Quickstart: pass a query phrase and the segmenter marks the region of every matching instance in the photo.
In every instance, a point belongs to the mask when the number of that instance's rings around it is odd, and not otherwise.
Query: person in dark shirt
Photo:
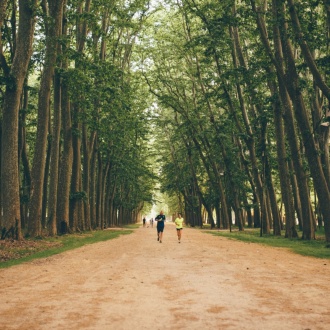
[[[165,225],[164,225],[166,218],[162,210],[159,215],[157,215],[156,219],[155,217],[155,221],[157,221],[157,239],[161,244],[162,242],[162,240],[164,228]]]

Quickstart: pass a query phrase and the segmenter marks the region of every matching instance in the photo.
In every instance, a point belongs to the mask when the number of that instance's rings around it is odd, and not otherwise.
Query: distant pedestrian
[[[155,217],[155,221],[157,221],[157,239],[161,244],[162,242],[163,233],[164,229],[165,223],[166,218],[162,210],[159,215],[157,215],[156,219]]]
[[[143,221],[143,227],[145,227],[146,223],[146,218],[144,216]]]
[[[153,227],[153,223],[154,221],[152,217],[150,221],[151,227]]]
[[[174,222],[175,222],[177,234],[179,244],[181,241],[183,227],[183,223],[184,219],[183,219],[181,214],[179,213],[177,218],[176,218]]]

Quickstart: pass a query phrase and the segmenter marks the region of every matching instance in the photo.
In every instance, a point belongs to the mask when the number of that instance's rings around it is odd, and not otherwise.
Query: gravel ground
[[[299,256],[285,250],[240,242],[203,233],[197,229],[184,228],[182,242],[177,242],[175,226],[171,223],[166,223],[163,242],[159,243],[156,238],[156,228],[140,227],[131,234],[108,241],[89,245],[51,257],[0,270],[0,326],[2,330],[13,329],[28,330],[87,329],[99,330],[116,329],[209,329],[270,330],[274,329],[307,330],[330,330],[330,261]]]

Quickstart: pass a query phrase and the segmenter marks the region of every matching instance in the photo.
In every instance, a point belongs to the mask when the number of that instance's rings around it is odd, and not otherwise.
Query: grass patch
[[[139,224],[128,224],[130,225],[125,225],[124,228],[127,229],[136,229],[142,226]]]
[[[123,228],[112,230],[103,230],[74,234],[52,237],[48,237],[41,239],[28,239],[20,241],[8,240],[4,240],[0,241],[0,268],[7,268],[11,266],[20,264],[24,262],[30,261],[35,259],[44,258],[70,250],[78,248],[87,244],[91,244],[116,238],[121,235],[131,234],[136,227],[132,225]]]
[[[260,238],[260,229],[250,229],[250,228],[243,231],[239,231],[234,228],[232,232],[221,230],[205,230],[205,232],[216,236],[221,236],[250,243],[255,243],[270,246],[289,249],[291,251],[297,254],[318,258],[330,259],[330,248],[326,247],[326,242],[324,238],[324,231],[317,231],[315,240],[307,241],[298,238],[296,239],[289,239],[284,237],[285,233],[283,230],[282,235],[283,236],[264,235]]]

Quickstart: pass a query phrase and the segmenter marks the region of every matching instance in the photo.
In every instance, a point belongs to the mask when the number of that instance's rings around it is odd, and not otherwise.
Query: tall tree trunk
[[[273,104],[274,123],[275,127],[277,153],[278,167],[278,171],[280,179],[281,191],[282,198],[284,205],[287,223],[290,228],[294,228],[293,230],[287,231],[287,233],[290,238],[297,235],[296,231],[294,225],[295,225],[294,202],[292,196],[293,195],[292,188],[290,184],[290,174],[288,164],[286,160],[287,156],[286,151],[284,133],[284,129],[282,115],[282,110],[279,96],[277,91],[277,87],[273,81],[269,79],[268,84],[272,94]],[[276,221],[274,224],[274,235],[281,235],[281,227],[280,223]]]
[[[72,198],[70,202],[70,225],[72,230],[75,231],[78,229],[79,215],[83,213],[84,204],[80,194],[82,189],[81,182],[81,143],[82,145],[81,136],[78,132],[81,132],[82,128],[81,119],[79,118],[82,111],[80,104],[76,103],[72,108],[73,112],[72,116],[73,120],[73,132],[75,132],[72,137],[73,149],[73,156],[71,186]],[[88,20],[83,17],[89,13],[91,0],[87,0],[83,9],[83,2],[80,3],[77,9],[77,16],[81,16],[81,19],[77,21],[76,32],[77,30],[77,37],[76,50],[79,55],[84,57],[84,50],[86,42],[86,38],[88,27]],[[77,60],[75,65],[78,70],[83,70],[83,69]]]
[[[22,177],[20,185],[21,189],[21,220],[23,233],[26,227],[28,218],[28,202],[30,194],[31,180],[31,175],[30,166],[27,149],[28,149],[26,138],[26,116],[28,105],[29,96],[28,87],[25,82],[23,92],[22,111],[20,111],[19,130],[19,159],[21,162],[23,169]]]
[[[54,101],[52,137],[51,138],[52,143],[51,156],[51,167],[49,183],[49,196],[51,196],[48,205],[48,228],[49,234],[53,236],[57,235],[57,229],[58,225],[57,212],[58,192],[59,176],[60,152],[61,126],[62,128],[61,122],[62,118],[61,114],[62,96],[62,80],[60,70],[64,67],[61,59],[63,54],[61,44],[57,42],[57,53],[58,57],[57,64],[58,70],[55,70],[54,75],[54,90],[53,95]],[[59,29],[61,35],[65,35],[67,26],[62,23]],[[66,21],[66,0],[63,1],[63,22]]]
[[[325,114],[322,110],[323,97],[320,94],[319,89],[314,82],[314,92],[312,97],[311,106],[313,110],[312,112],[313,124],[313,131],[315,131],[315,138],[319,146],[321,153],[321,160],[323,167],[325,176],[330,188],[330,166],[329,147],[329,143],[330,131],[329,126],[327,126],[328,122],[322,124],[323,118],[329,122],[330,118],[330,102],[328,105],[328,109],[325,110]]]
[[[2,238],[9,236],[18,239],[22,238],[21,228],[20,205],[19,180],[18,155],[18,133],[19,109],[23,85],[27,73],[28,65],[32,52],[32,44],[35,26],[35,8],[37,4],[36,0],[26,1],[28,0],[19,0],[19,23],[15,53],[8,78],[9,80],[6,89],[3,106],[2,131],[2,147],[1,176],[3,211],[3,219]]]
[[[49,185],[49,196],[52,196],[49,200],[48,207],[48,231],[51,236],[55,236],[57,233],[57,211],[56,213],[57,203],[58,184],[59,176],[59,160],[60,146],[61,124],[61,79],[59,73],[55,71],[54,84],[54,103],[53,124],[53,128],[51,156],[51,167]]]
[[[69,92],[69,84],[67,76],[63,75],[63,78],[61,86],[61,124],[63,139],[63,148],[60,159],[59,166],[59,172],[58,185],[56,210],[57,218],[56,217],[57,225],[57,231],[63,234],[67,233],[69,229],[69,210],[70,188],[72,165],[73,152],[72,147],[72,131],[71,110],[71,106]],[[63,55],[62,67],[62,71],[68,75],[68,58]],[[66,37],[68,28],[64,23],[62,35]],[[67,45],[62,45],[63,54],[65,54],[67,49]]]
[[[114,200],[116,189],[116,184],[110,175],[108,179],[109,193],[109,218],[110,216],[109,222],[111,227],[115,226],[117,224],[116,219],[116,215],[115,211]]]
[[[90,216],[92,229],[96,229],[97,227],[96,206],[96,199],[97,171],[97,147],[95,147],[94,151],[91,155],[91,167],[90,174],[91,172],[90,180],[89,185],[90,183],[90,193],[89,197],[90,201]],[[97,143],[97,141],[94,142]]]
[[[282,34],[281,37],[284,51],[283,52],[287,67],[287,79],[285,79],[286,87],[292,101],[298,126],[300,130],[305,149],[306,156],[317,193],[319,198],[321,210],[325,220],[325,232],[327,242],[330,242],[330,192],[322,167],[319,151],[315,143],[315,142],[301,90],[299,83],[299,79],[294,59],[292,47],[288,37],[286,29],[285,28],[281,30]],[[310,211],[307,221],[303,223],[305,239],[309,239],[314,238],[314,231],[313,218]],[[278,8],[282,23],[284,21],[284,9],[281,4]]]
[[[290,179],[294,201],[294,205],[295,211],[298,221],[299,228],[302,232],[303,228],[303,209],[307,209],[302,207],[301,202],[300,195],[300,191],[301,187],[298,187],[297,179],[297,175],[294,174],[295,170],[292,159],[288,161],[288,165],[291,173],[290,178]]]
[[[62,102],[61,106],[62,114],[63,140],[63,149],[59,169],[60,167],[59,178],[58,193],[57,200],[58,198],[57,209],[57,227],[62,229],[60,231],[62,234],[67,233],[69,226],[69,208],[70,188],[72,165],[73,152],[72,147],[72,135],[71,114],[69,97],[68,92],[68,87],[65,81],[63,81],[62,88]]]
[[[72,145],[73,151],[72,171],[71,184],[70,212],[70,227],[72,230],[74,232],[78,230],[78,221],[79,208],[83,208],[83,201],[81,193],[82,193],[80,184],[81,174],[81,139],[78,132],[81,132],[81,125],[78,118],[80,110],[77,108],[80,106],[74,106],[73,125]]]
[[[97,228],[100,229],[104,229],[100,226],[102,226],[102,183],[103,173],[102,169],[103,165],[101,152],[99,150],[97,153],[97,176],[96,195],[96,218]]]
[[[47,218],[48,206],[47,208],[48,202],[48,195],[49,179],[48,181],[49,175],[50,163],[51,159],[51,155],[52,143],[50,138],[48,138],[47,140],[47,144],[45,162],[45,166],[43,183],[42,202],[41,224],[42,229],[46,228]],[[49,134],[51,138],[52,135],[52,129],[50,120],[48,124],[49,128]]]
[[[59,36],[62,22],[63,10],[63,0],[53,0],[49,2],[49,14],[46,6],[46,2],[44,2],[45,13],[49,21],[46,25],[46,44],[44,68],[42,73],[39,93],[38,106],[38,112],[37,135],[35,146],[35,150],[32,169],[32,185],[30,205],[29,234],[32,236],[37,236],[41,235],[41,228],[42,200],[44,180],[45,170],[45,159],[44,155],[46,154],[48,129],[49,122],[51,87],[53,81],[57,52],[57,37]]]
[[[107,188],[107,184],[110,167],[110,163],[109,159],[108,159],[105,165],[105,167],[103,171],[102,186],[102,205],[101,209],[102,217],[102,226],[101,224],[102,229],[106,228],[107,227],[106,212],[106,203],[107,203],[106,199],[107,193],[106,195]]]
[[[240,83],[236,83],[236,87],[238,98],[240,105],[240,109],[242,113],[243,122],[245,129],[244,134],[243,129],[236,116],[236,125],[241,133],[242,131],[242,136],[245,136],[244,141],[249,151],[249,157],[250,159],[252,176],[250,181],[252,189],[254,189],[256,193],[257,198],[261,201],[262,184],[258,167],[258,161],[256,153],[256,147],[255,138],[256,134],[253,130],[250,121],[249,116],[243,95],[242,87]],[[232,57],[234,66],[237,70],[240,67],[245,69],[247,73],[248,71],[247,62],[244,57],[241,45],[238,28],[236,27],[230,27],[229,32],[232,39]],[[259,108],[259,113],[261,116],[261,106],[258,105],[259,101],[255,96],[255,91],[248,86],[246,86],[247,91],[252,101],[253,106],[250,107],[252,108],[255,106]],[[248,177],[249,175],[248,171],[247,166],[245,167]],[[236,12],[235,3],[233,10],[235,14]],[[234,110],[232,107],[231,109],[232,113]],[[216,60],[218,63],[218,58]]]
[[[228,211],[228,207],[226,197],[226,192],[222,185],[221,178],[222,172],[220,175],[217,165],[215,163],[213,158],[210,154],[209,148],[209,144],[205,135],[202,141],[207,157],[204,156],[201,147],[196,138],[194,138],[194,132],[191,132],[196,147],[203,162],[205,168],[208,174],[210,181],[213,185],[214,189],[219,195],[221,202],[221,206],[223,210],[223,221],[226,227],[230,222],[229,218],[231,213]],[[191,63],[195,63],[196,67],[198,80],[197,82],[205,98],[209,114],[210,120],[213,126],[217,141],[218,141],[220,146],[222,146],[222,142],[219,136],[220,136],[219,132],[218,125],[214,120],[215,117],[213,111],[212,107],[206,95],[205,87],[202,80],[202,75],[198,56],[195,52],[193,60],[190,56]],[[185,14],[186,35],[187,41],[192,41],[190,31],[189,20]],[[207,207],[210,220],[212,226],[214,226],[213,211],[208,207]],[[199,108],[194,94],[194,105],[196,109]],[[184,115],[189,118],[188,112]],[[200,127],[202,133],[204,128]],[[212,170],[211,172],[210,167]]]
[[[300,150],[298,144],[296,130],[291,105],[286,88],[284,68],[283,67],[282,44],[280,38],[279,23],[277,5],[275,0],[272,1],[273,18],[274,54],[271,48],[268,39],[266,25],[262,16],[255,5],[255,1],[251,0],[251,4],[253,9],[257,15],[257,24],[262,41],[266,51],[275,67],[278,80],[280,97],[284,113],[283,117],[285,125],[286,133],[287,134],[296,175],[299,186],[299,194],[303,210],[303,214],[305,218],[305,222],[311,222],[311,211],[306,176],[303,169]],[[290,237],[295,234],[288,232],[292,226],[287,226],[287,232],[286,235]],[[309,232],[307,235],[303,235],[303,237],[312,237],[313,233]],[[308,226],[306,226],[306,232]]]
[[[84,210],[85,226],[86,230],[92,230],[91,217],[91,195],[90,197],[91,191],[90,186],[92,174],[91,173],[91,160],[94,150],[96,134],[94,131],[90,136],[90,140],[88,137],[86,124],[83,123],[82,131],[83,163],[83,189],[86,194],[86,198]]]
[[[266,177],[267,189],[268,187],[269,200],[271,208],[273,221],[273,232],[275,236],[280,236],[281,234],[281,224],[279,210],[277,204],[276,194],[273,183],[271,171],[271,166],[269,163],[268,157],[266,157],[266,174],[265,172]]]
[[[0,66],[4,72],[6,74],[4,75],[9,74],[9,68],[7,64],[6,60],[3,54],[2,39],[1,37],[0,39]],[[2,30],[3,22],[6,16],[7,0],[4,0],[0,2],[0,30]],[[0,155],[2,155],[2,128],[3,122],[1,118],[0,123]],[[2,190],[1,185],[2,187],[1,180],[1,174],[0,176],[0,210],[4,209],[3,208],[2,197]],[[2,229],[3,228],[2,211],[0,213],[0,229]],[[0,156],[0,169],[2,168],[1,161],[2,156],[1,158]]]

